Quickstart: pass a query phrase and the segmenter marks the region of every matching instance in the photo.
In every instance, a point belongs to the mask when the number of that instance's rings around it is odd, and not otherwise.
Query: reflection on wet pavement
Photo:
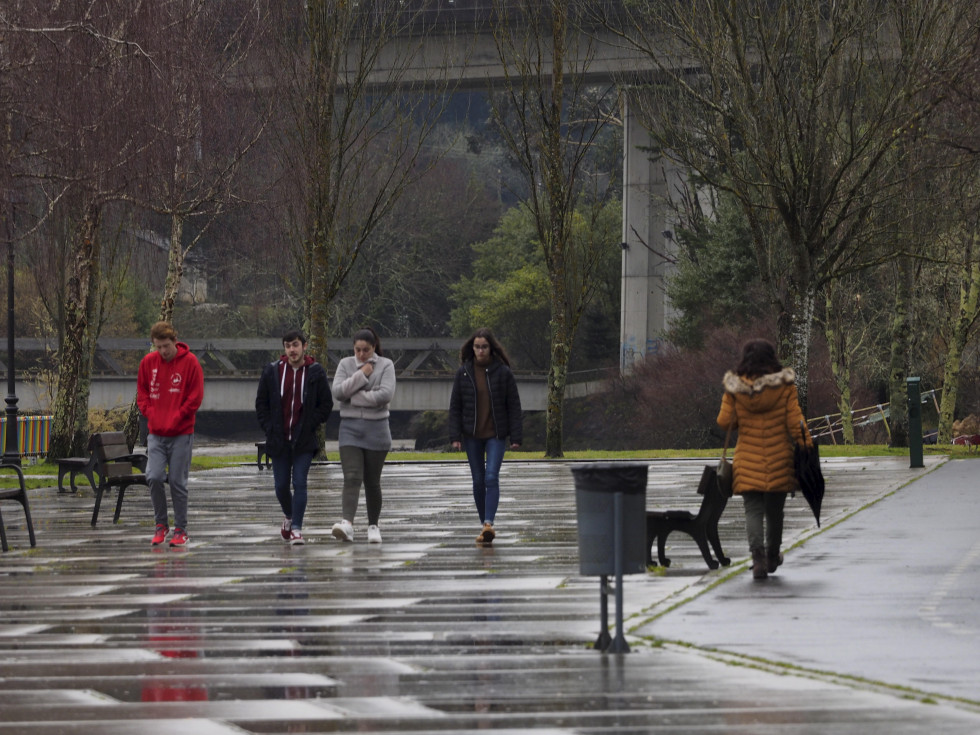
[[[271,476],[250,465],[192,475],[189,548],[179,550],[149,548],[152,515],[146,491],[130,490],[121,523],[90,528],[91,494],[59,496],[54,488],[31,493],[39,548],[29,551],[15,522],[9,530],[13,550],[0,559],[0,733],[186,733],[377,732],[460,732],[481,729],[516,732],[871,732],[910,733],[942,723],[944,732],[975,732],[977,719],[826,682],[753,671],[631,638],[632,654],[614,657],[589,650],[598,633],[598,579],[578,575],[573,482],[567,464],[509,461],[504,464],[497,539],[489,549],[472,543],[478,530],[465,463],[392,464],[385,470],[384,545],[368,547],[360,524],[354,544],[340,544],[328,533],[340,510],[341,473],[335,464],[314,466],[302,548],[282,545]],[[687,537],[670,538],[671,569],[626,577],[624,596],[628,627],[730,572],[707,572],[697,548]],[[845,479],[856,464],[829,464],[826,476],[840,490],[828,496],[825,519],[851,512],[909,478],[882,460],[861,465],[861,487]],[[651,462],[647,507],[691,508],[704,460]],[[745,559],[741,506],[733,500],[721,523],[722,544],[736,563]],[[788,504],[787,537],[811,533],[812,517],[800,499]]]

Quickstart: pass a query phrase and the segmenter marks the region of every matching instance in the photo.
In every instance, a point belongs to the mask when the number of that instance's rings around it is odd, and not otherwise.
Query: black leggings
[[[344,519],[352,523],[359,503],[360,489],[363,482],[365,492],[365,498],[369,525],[378,525],[382,504],[382,496],[380,478],[387,454],[387,450],[368,450],[352,446],[343,446],[339,448],[344,480],[342,499],[342,514]]]

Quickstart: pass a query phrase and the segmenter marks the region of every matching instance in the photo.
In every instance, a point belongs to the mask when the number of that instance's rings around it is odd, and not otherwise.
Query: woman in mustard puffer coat
[[[727,372],[723,378],[724,394],[717,422],[723,430],[737,430],[738,436],[733,462],[733,492],[743,497],[749,547],[752,555],[754,579],[763,579],[782,563],[781,544],[784,505],[788,493],[798,489],[793,466],[794,443],[813,443],[804,433],[804,418],[799,405],[794,370],[781,366],[772,343],[762,339],[754,339],[744,345],[740,362],[733,372]]]

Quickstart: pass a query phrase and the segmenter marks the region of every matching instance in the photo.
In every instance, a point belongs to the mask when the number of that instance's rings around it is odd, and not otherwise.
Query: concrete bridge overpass
[[[672,270],[676,246],[672,231],[677,229],[667,202],[678,193],[683,174],[667,160],[652,160],[649,151],[655,148],[648,131],[637,118],[632,90],[652,81],[658,69],[650,58],[625,44],[621,38],[590,19],[599,16],[612,20],[624,15],[623,0],[580,0],[572,5],[577,17],[587,25],[569,47],[567,58],[584,60],[574,72],[595,85],[618,85],[624,92],[622,100],[623,142],[623,169],[621,309],[619,362],[621,371],[628,372],[639,359],[663,350],[665,332],[674,312],[666,293],[666,281]],[[427,84],[443,70],[451,70],[462,89],[489,89],[508,80],[493,37],[493,18],[498,12],[518,23],[522,18],[520,7],[546,3],[541,0],[438,0],[426,4],[421,25],[427,29],[424,46],[419,53],[415,47],[418,38],[395,39],[381,54],[369,81],[386,90],[391,88],[392,70],[401,66],[405,58],[413,59],[410,68],[398,76],[405,85]],[[409,0],[404,4],[408,15],[416,13],[423,4]],[[540,61],[542,73],[550,73],[552,61],[546,54]],[[350,58],[359,58],[353,50]]]
[[[221,413],[253,411],[256,386],[262,366],[281,355],[281,342],[275,338],[233,339],[188,339],[184,340],[201,362],[205,372],[205,397],[201,411]],[[413,412],[447,409],[462,339],[446,338],[383,338],[384,353],[395,362],[398,385],[391,407],[393,411]],[[149,349],[149,341],[141,339],[100,339],[97,346],[89,406],[106,410],[129,405],[135,396],[137,363]],[[35,339],[16,339],[16,350],[21,361],[16,365],[18,406],[21,411],[47,410],[50,406],[52,387],[32,375],[31,367],[42,363],[45,355],[53,355],[57,348],[57,343]],[[527,411],[545,411],[547,396],[546,374],[516,371],[523,409]],[[566,398],[581,397],[597,391],[601,385],[601,376],[592,372],[567,386]],[[346,340],[334,340],[325,364],[330,375],[340,359],[350,353]],[[0,367],[5,377],[6,365],[0,360]]]

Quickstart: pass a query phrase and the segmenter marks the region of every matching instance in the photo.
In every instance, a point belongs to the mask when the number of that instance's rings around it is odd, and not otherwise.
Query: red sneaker
[[[291,537],[290,535],[291,529],[291,519],[285,518],[282,525],[281,530],[281,535],[284,540],[289,541]]]
[[[188,536],[184,530],[179,528],[176,528],[170,540],[170,547],[182,547],[186,545],[188,541]]]
[[[151,541],[151,545],[156,546],[164,543],[169,532],[169,528],[165,525],[157,523],[155,533]]]

